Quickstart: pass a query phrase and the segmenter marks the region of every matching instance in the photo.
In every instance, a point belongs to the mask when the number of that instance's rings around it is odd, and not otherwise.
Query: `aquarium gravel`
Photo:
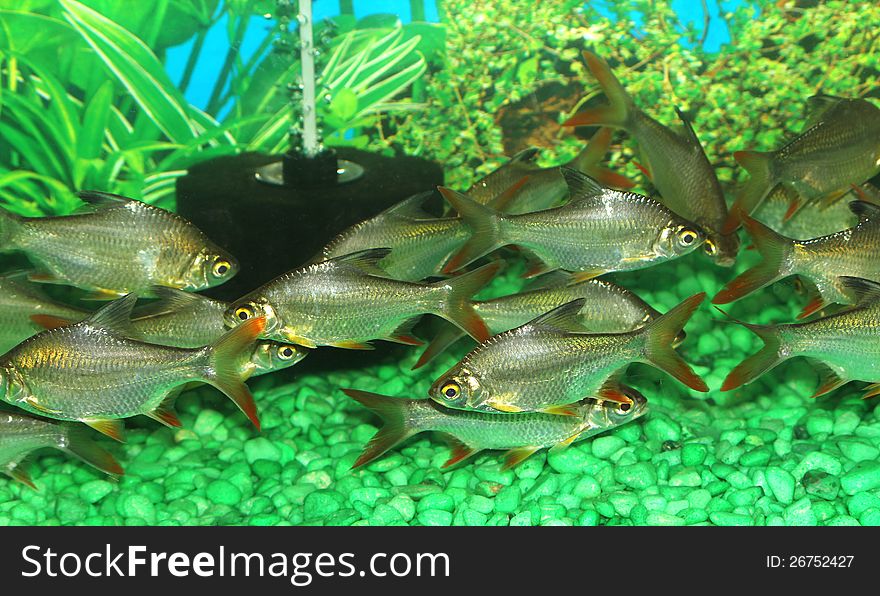
[[[99,438],[127,470],[117,483],[62,453],[43,450],[28,467],[39,491],[5,479],[0,480],[0,524],[173,525],[183,524],[312,525],[873,525],[880,524],[880,419],[875,402],[860,399],[859,384],[850,384],[824,398],[809,400],[818,378],[803,359],[786,363],[747,387],[726,394],[717,391],[725,374],[761,341],[705,304],[686,327],[688,337],[679,350],[711,387],[709,394],[693,393],[664,374],[641,364],[631,366],[625,378],[650,400],[650,413],[631,424],[556,452],[541,451],[513,469],[502,471],[500,452],[485,452],[453,469],[441,470],[450,450],[438,436],[421,434],[360,470],[349,469],[381,422],[339,390],[345,386],[401,397],[424,397],[431,382],[469,348],[463,341],[424,370],[410,371],[420,349],[393,352],[406,355],[399,363],[393,355],[371,367],[302,375],[296,368],[251,381],[263,424],[258,434],[228,400],[208,386],[185,393],[178,402],[183,428],[174,432],[144,417],[128,423],[128,443],[121,445]],[[714,294],[735,272],[711,266],[702,254],[696,254],[644,272],[613,276],[662,311],[700,290]],[[752,322],[791,321],[804,300],[790,283],[768,289],[733,306],[730,314]],[[519,290],[522,263],[510,267],[481,297],[489,297]],[[759,257],[752,251],[745,251],[735,269],[740,272]]]

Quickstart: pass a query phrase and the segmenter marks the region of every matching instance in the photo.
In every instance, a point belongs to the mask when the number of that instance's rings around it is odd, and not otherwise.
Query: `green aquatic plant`
[[[880,6],[872,2],[778,2],[751,0],[731,12],[720,5],[720,16],[709,19],[709,28],[728,27],[731,40],[715,54],[701,48],[702,24],[682,25],[669,0],[627,0],[603,3],[618,19],[610,20],[591,3],[570,0],[536,3],[502,0],[475,3],[464,0],[443,0],[441,6],[447,41],[445,68],[429,71],[425,78],[427,109],[394,117],[385,127],[385,140],[409,153],[421,155],[444,164],[448,185],[462,189],[503,162],[506,157],[530,144],[542,147],[541,164],[554,166],[572,159],[584,142],[559,124],[587,103],[606,101],[580,58],[581,49],[592,49],[609,62],[636,102],[664,124],[676,124],[675,107],[681,108],[692,122],[723,182],[730,183],[740,177],[731,153],[744,148],[763,150],[774,148],[803,126],[805,98],[818,92],[851,97],[878,97],[877,23],[880,18]],[[613,147],[612,161],[623,157],[622,172],[636,180],[645,181],[633,162],[635,144],[620,134],[622,145]]]
[[[292,122],[289,87],[295,86],[300,63],[291,57],[289,39],[270,50],[277,33],[269,30],[254,56],[243,62],[236,50],[253,15],[269,13],[276,3],[265,0],[160,0],[148,11],[142,6],[126,12],[119,3],[102,0],[37,0],[25,3],[0,2],[0,133],[6,142],[0,148],[0,204],[22,215],[68,213],[79,204],[73,193],[81,188],[98,188],[173,208],[175,182],[194,162],[247,150],[280,153],[287,149]],[[378,113],[418,108],[414,103],[396,99],[427,69],[422,36],[394,20],[369,18],[359,21],[344,15],[319,30],[328,47],[320,78],[318,114],[324,123],[326,144],[365,146],[376,129]],[[200,54],[206,31],[224,14],[228,16],[230,48],[205,111],[188,103],[183,94]],[[195,37],[179,89],[171,80],[163,64],[165,48]]]

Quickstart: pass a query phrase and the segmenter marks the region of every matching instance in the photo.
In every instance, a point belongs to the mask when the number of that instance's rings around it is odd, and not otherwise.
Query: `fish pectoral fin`
[[[32,282],[38,283],[57,284],[65,284],[65,281],[50,273],[46,272],[35,272],[27,273],[27,279]]]
[[[595,268],[576,272],[572,272],[570,278],[571,280],[569,285],[580,283],[600,276],[608,272],[607,269]],[[628,261],[624,258],[624,262]]]
[[[507,470],[517,465],[541,449],[541,446],[526,446],[513,449],[507,451],[504,458],[504,462],[502,466],[502,470]]]
[[[476,454],[480,450],[466,444],[455,436],[449,434],[445,434],[444,437],[450,446],[451,452],[449,459],[442,465],[442,468],[446,468],[452,466],[465,460]]]
[[[492,400],[488,400],[484,404],[500,412],[509,413],[517,413],[525,411],[517,406],[499,401]]]
[[[538,410],[539,412],[552,415],[573,416],[580,416],[579,409],[577,404],[569,404],[563,405],[552,406]]]
[[[549,449],[552,451],[557,451],[563,449],[567,447],[573,443],[579,438],[583,431],[578,431],[565,439],[559,442]]]
[[[284,330],[283,329],[282,334],[286,342],[297,345],[312,349],[318,347],[316,343],[309,339]]]
[[[342,341],[338,342],[333,342],[326,344],[332,347],[347,349],[358,350],[374,350],[375,346],[367,342],[347,341]]]
[[[38,399],[34,396],[31,395],[23,399],[22,401],[33,409],[37,410],[42,413],[49,415],[54,415],[56,416],[61,413],[60,410],[51,409],[39,403]]]
[[[797,319],[804,319],[828,306],[831,303],[824,299],[818,291],[811,292],[811,299],[803,308],[797,316]]]
[[[23,462],[19,462],[19,463],[7,469],[7,474],[15,480],[24,484],[34,490],[39,490],[33,482],[28,472],[24,468]]]
[[[125,295],[125,293],[102,288],[98,288],[90,291],[83,297],[84,300],[93,301],[102,301],[115,300]]]
[[[524,278],[529,279],[535,277],[557,270],[557,267],[546,264],[542,259],[532,252],[526,249],[522,249],[522,251],[526,256],[526,269],[522,276]]]
[[[119,442],[125,443],[124,430],[124,425],[121,420],[109,419],[80,419],[80,421],[101,433]]]
[[[814,398],[830,393],[836,389],[850,382],[850,380],[843,376],[840,371],[835,370],[823,362],[815,359],[811,358],[819,374],[819,386],[816,391],[810,398]]]
[[[177,414],[174,409],[174,404],[176,400],[188,384],[184,384],[169,391],[160,404],[152,411],[145,414],[166,426],[172,428],[178,428],[182,426]]]
[[[597,393],[597,397],[603,400],[610,401],[617,403],[632,404],[633,400],[626,394],[620,381],[624,369],[621,369],[610,376]]]
[[[880,395],[880,383],[872,383],[865,387],[865,392],[862,396],[862,399],[866,399]]]

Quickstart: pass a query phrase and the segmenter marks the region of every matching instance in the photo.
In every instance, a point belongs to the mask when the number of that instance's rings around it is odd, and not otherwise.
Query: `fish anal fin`
[[[447,434],[444,438],[449,444],[451,451],[450,457],[442,466],[442,468],[447,468],[463,461],[475,455],[479,450],[472,447],[466,444],[454,436]]]
[[[177,414],[174,409],[174,403],[179,395],[184,389],[186,385],[182,385],[171,390],[157,407],[152,411],[147,413],[146,415],[166,426],[172,428],[178,428],[182,426]]]
[[[119,442],[125,443],[124,430],[124,425],[121,420],[111,419],[81,419],[80,422],[84,423],[99,432]]]
[[[519,194],[522,189],[528,182],[530,177],[526,175],[513,184],[490,201],[489,200],[488,206],[497,211],[501,212],[505,212],[510,205],[510,204]]]
[[[102,301],[115,300],[125,295],[124,293],[108,289],[99,288],[99,289],[90,290],[83,298],[84,300],[93,301]]]
[[[560,405],[547,407],[539,410],[538,411],[542,413],[554,415],[571,416],[578,417],[580,414],[577,404],[567,404],[565,405]]]
[[[596,278],[608,272],[604,269],[588,269],[588,270],[573,272],[570,275],[570,285],[579,283]]]
[[[8,473],[10,477],[34,490],[39,490],[32,480],[28,472],[24,468],[22,462],[8,470]]]
[[[53,274],[46,272],[31,272],[27,274],[27,279],[32,282],[38,283],[55,284],[62,284],[66,282]]]
[[[798,319],[803,319],[826,307],[829,303],[823,299],[821,295],[817,291],[811,298],[807,305],[806,304],[796,318]]]
[[[374,350],[375,346],[367,342],[350,341],[346,340],[347,341],[341,341],[328,343],[329,346],[339,348],[357,350]]]
[[[880,395],[880,383],[874,383],[865,387],[865,392],[862,396],[862,399],[868,399]]]
[[[497,411],[505,413],[518,413],[523,412],[523,409],[515,405],[503,402],[499,400],[490,400],[486,401],[486,405]]]
[[[542,448],[539,446],[526,446],[513,449],[507,451],[504,458],[504,462],[502,466],[502,470],[506,470],[514,467]]]
[[[816,398],[831,392],[849,382],[850,379],[845,378],[831,367],[824,363],[813,359],[813,361],[819,374],[820,384],[814,393],[810,398]]]

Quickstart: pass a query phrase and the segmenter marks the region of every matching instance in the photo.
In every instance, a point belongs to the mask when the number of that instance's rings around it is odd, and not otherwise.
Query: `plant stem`
[[[299,30],[301,57],[302,89],[302,129],[303,153],[308,157],[315,157],[320,151],[318,139],[315,91],[315,70],[314,61],[311,0],[300,0]]]
[[[339,5],[339,10],[340,14],[350,15],[354,14],[353,0],[340,0]]]
[[[207,33],[207,29],[202,29],[199,32],[195,40],[186,64],[185,69],[180,84],[181,93],[184,93],[187,89],[202,49]]]
[[[229,50],[227,52],[223,65],[213,88],[208,104],[206,108],[206,112],[215,116],[220,107],[220,96],[228,80],[243,39],[247,29],[247,17],[239,17],[234,31]]]
[[[17,59],[15,56],[10,56],[8,60],[8,82],[9,90],[14,93],[17,91],[17,80],[18,76]]]
[[[424,0],[410,0],[411,21],[425,21],[425,11]]]

